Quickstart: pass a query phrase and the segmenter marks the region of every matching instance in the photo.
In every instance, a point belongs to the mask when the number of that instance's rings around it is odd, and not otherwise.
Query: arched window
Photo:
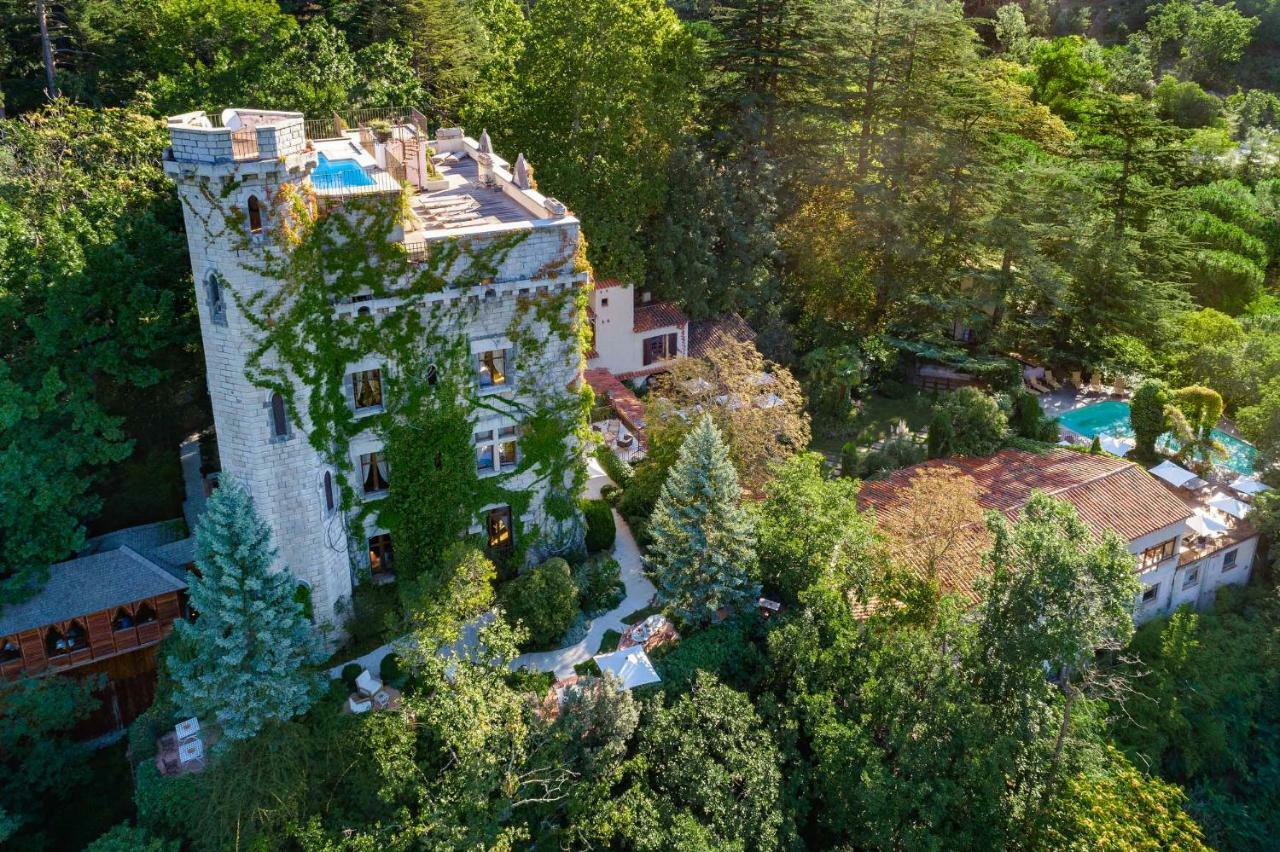
[[[261,234],[263,230],[263,216],[262,207],[260,202],[256,195],[250,195],[247,205],[248,211],[249,229],[251,234]]]
[[[135,626],[135,622],[133,617],[125,608],[118,608],[112,621],[112,630],[115,631],[127,630]]]
[[[136,611],[136,624],[143,625],[155,622],[158,618],[155,610],[149,603],[143,603]]]
[[[226,308],[224,292],[221,280],[217,272],[211,271],[206,278],[207,302],[211,321],[220,325],[227,325]]]
[[[20,647],[15,639],[7,637],[0,644],[0,663],[5,663],[14,661],[22,658]]]
[[[87,646],[86,633],[82,624],[74,620],[64,631],[55,626],[50,627],[46,634],[45,643],[47,656],[52,658],[68,654]]]
[[[334,511],[336,503],[335,499],[333,478],[331,472],[325,471],[323,478],[323,487],[325,508],[326,514],[330,514]]]
[[[272,434],[274,438],[288,438],[288,423],[285,402],[282,395],[278,392],[273,392],[270,401]]]

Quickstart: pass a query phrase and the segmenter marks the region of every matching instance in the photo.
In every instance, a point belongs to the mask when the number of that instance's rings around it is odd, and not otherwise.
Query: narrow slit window
[[[270,401],[272,432],[272,436],[278,439],[288,437],[288,421],[284,397],[278,392],[273,392]]]
[[[248,214],[249,230],[251,234],[258,235],[263,232],[263,213],[261,203],[256,195],[251,195],[247,202]]]

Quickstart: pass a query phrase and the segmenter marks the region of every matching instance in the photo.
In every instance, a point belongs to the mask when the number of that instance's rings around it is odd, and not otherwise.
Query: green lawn
[[[617,650],[618,644],[621,638],[621,634],[613,630],[607,630],[603,635],[599,649],[597,653],[603,654]]]
[[[815,421],[811,449],[821,453],[834,463],[838,461],[844,444],[851,441],[863,447],[889,435],[893,423],[903,419],[914,432],[926,428],[932,416],[934,396],[923,392],[913,392],[902,398],[892,399],[874,394],[864,400],[861,411],[844,422]]]

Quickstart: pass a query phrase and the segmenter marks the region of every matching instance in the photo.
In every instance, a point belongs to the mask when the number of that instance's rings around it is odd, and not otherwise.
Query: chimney
[[[514,181],[517,187],[524,190],[528,190],[532,188],[528,163],[523,153],[520,153],[514,167]]]

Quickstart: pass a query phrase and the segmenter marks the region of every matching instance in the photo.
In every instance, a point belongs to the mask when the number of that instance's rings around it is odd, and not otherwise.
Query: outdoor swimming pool
[[[353,159],[330,160],[321,152],[318,166],[312,171],[311,180],[315,189],[338,189],[374,186],[376,181]]]
[[[1130,405],[1125,402],[1109,400],[1088,405],[1060,415],[1057,419],[1062,427],[1087,438],[1105,435],[1120,438],[1133,436],[1129,415]],[[1221,430],[1213,429],[1213,436],[1226,448],[1228,455],[1225,466],[1239,473],[1247,475],[1253,473],[1257,451],[1252,445]],[[1175,448],[1171,437],[1167,434],[1160,439],[1160,447]]]

